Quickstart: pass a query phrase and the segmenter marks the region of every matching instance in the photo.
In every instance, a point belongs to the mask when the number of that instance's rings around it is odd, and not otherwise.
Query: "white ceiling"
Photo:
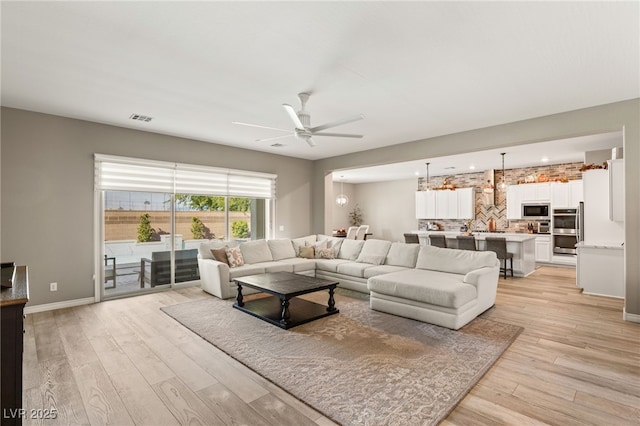
[[[130,2],[2,2],[2,105],[302,158],[317,159],[639,97],[639,2]],[[233,120],[286,129],[293,127],[281,104],[298,105],[297,92],[312,92],[308,105],[314,126],[362,113],[366,119],[335,128],[334,132],[364,134],[364,139],[316,138],[317,148],[292,137],[276,141],[286,145],[276,148],[255,139],[279,136],[279,131],[238,126]],[[154,117],[150,123],[129,120],[133,113]]]

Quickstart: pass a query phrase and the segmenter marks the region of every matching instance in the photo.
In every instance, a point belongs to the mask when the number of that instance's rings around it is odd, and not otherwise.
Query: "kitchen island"
[[[478,250],[485,250],[486,245],[485,241],[486,237],[502,237],[506,238],[508,252],[513,253],[513,268],[514,276],[525,277],[534,272],[535,268],[535,244],[536,234],[512,233],[474,232],[473,235],[476,239]],[[429,234],[444,235],[447,241],[447,247],[452,248],[457,248],[457,242],[456,237],[463,233],[454,231],[412,231],[418,234],[421,245],[429,245]]]

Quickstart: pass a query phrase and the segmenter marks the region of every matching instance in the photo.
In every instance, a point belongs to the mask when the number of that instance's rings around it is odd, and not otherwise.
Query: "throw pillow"
[[[301,246],[299,249],[299,257],[302,258],[314,259],[315,257],[314,247],[312,246]]]
[[[225,246],[225,250],[228,260],[229,266],[232,268],[242,266],[244,265],[244,259],[241,251],[239,247],[231,247]]]
[[[226,253],[226,249],[225,248],[221,248],[219,249],[211,249],[210,251],[212,255],[215,260],[224,263],[229,264],[229,261]]]
[[[323,249],[319,249],[316,253],[316,258],[325,259],[334,259],[335,257],[333,248],[321,248]]]

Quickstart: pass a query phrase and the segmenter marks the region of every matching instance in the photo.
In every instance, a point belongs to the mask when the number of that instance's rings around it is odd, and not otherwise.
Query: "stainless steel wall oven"
[[[575,246],[577,242],[577,209],[553,209],[553,240],[554,246],[553,250],[554,254],[576,255],[576,250]]]

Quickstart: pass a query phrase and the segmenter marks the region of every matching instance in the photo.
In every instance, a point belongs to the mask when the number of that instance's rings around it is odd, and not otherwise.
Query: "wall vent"
[[[133,120],[145,122],[149,122],[153,119],[152,117],[138,114],[132,114],[129,118]]]

